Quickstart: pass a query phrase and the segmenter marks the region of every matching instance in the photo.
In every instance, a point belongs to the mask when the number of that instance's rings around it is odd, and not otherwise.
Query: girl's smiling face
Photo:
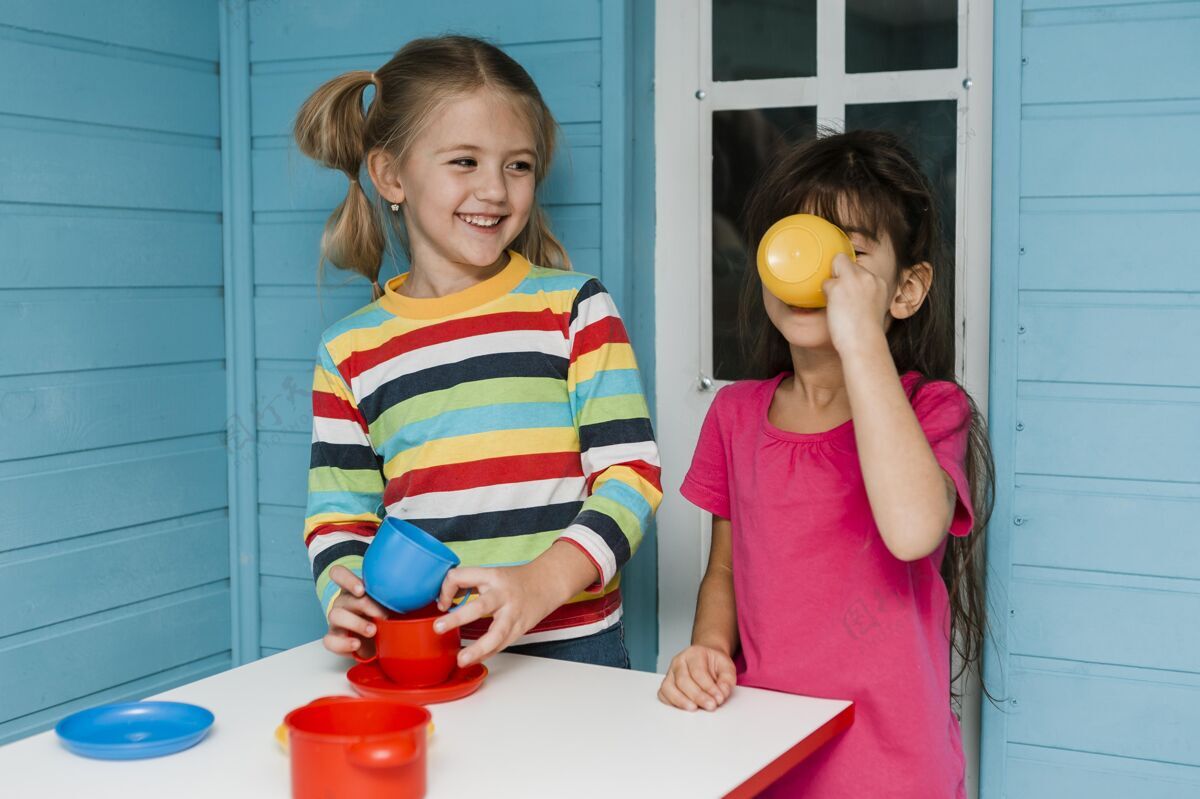
[[[413,262],[421,271],[448,274],[475,274],[490,267],[504,266],[506,249],[527,225],[535,196],[535,141],[528,121],[519,114],[512,99],[482,89],[441,105],[413,142],[405,158],[376,182],[386,200],[401,203]]]

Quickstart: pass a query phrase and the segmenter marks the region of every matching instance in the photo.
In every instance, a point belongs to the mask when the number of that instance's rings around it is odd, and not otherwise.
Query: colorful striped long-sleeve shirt
[[[598,280],[581,274],[534,266],[514,252],[502,272],[463,291],[442,298],[416,299],[397,293],[405,275],[388,282],[380,299],[332,326],[323,336],[313,379],[313,434],[305,540],[319,597],[327,613],[339,590],[328,571],[338,563],[361,575],[362,557],[385,513],[408,520],[445,542],[467,566],[515,565],[531,561],[561,538],[577,546],[596,567],[601,579],[529,631],[518,643],[575,638],[609,628],[621,618],[619,571],[636,550],[661,499],[660,464],[641,383],[627,333],[611,298]],[[491,622],[484,620],[463,628],[463,638],[479,638]]]

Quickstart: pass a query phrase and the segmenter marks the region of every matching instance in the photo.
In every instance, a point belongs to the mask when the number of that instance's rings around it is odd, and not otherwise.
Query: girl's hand
[[[675,656],[672,661],[658,693],[659,700],[666,704],[690,711],[694,711],[701,707],[711,712],[727,701],[736,683],[736,668],[730,656],[715,648],[699,645],[692,645]]]
[[[387,618],[387,611],[365,594],[365,587],[361,579],[345,567],[338,565],[331,569],[330,578],[343,590],[332,604],[328,617],[329,631],[323,638],[323,644],[329,651],[342,655],[351,656],[357,651],[362,657],[369,657],[374,651],[373,637],[376,633],[376,625],[370,620]]]
[[[464,589],[473,588],[479,596],[444,616],[435,625],[435,630],[441,633],[470,623],[490,615],[492,620],[488,633],[458,653],[458,663],[461,668],[489,658],[508,646],[566,601],[552,576],[536,561],[516,567],[472,567],[451,569],[446,577],[438,601],[439,610],[448,611],[453,599]]]
[[[841,253],[833,258],[833,276],[821,285],[827,300],[827,321],[833,346],[843,358],[864,343],[871,343],[872,337],[883,339],[884,327],[891,301],[886,281]]]

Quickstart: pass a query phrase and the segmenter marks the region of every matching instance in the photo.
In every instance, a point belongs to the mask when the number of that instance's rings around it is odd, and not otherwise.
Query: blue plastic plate
[[[78,712],[63,718],[54,729],[66,748],[79,755],[103,759],[132,759],[156,757],[181,751],[199,743],[214,722],[214,715],[206,709],[192,704],[161,701],[148,701],[106,705]]]

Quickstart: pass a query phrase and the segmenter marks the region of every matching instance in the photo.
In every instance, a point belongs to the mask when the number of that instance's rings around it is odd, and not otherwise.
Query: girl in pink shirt
[[[765,230],[785,215],[802,212],[820,215],[845,229],[856,249],[856,262],[840,254],[824,287],[826,309],[793,308],[766,291],[750,263],[744,316],[756,350],[751,362],[763,379],[738,382],[719,391],[703,425],[682,494],[713,515],[711,555],[699,595],[691,646],[674,657],[660,691],[661,701],[689,710],[714,710],[728,699],[735,684],[816,696],[851,699],[856,703],[855,724],[769,788],[769,796],[939,798],[965,797],[960,727],[950,702],[952,641],[967,666],[979,658],[985,621],[979,554],[983,526],[990,511],[992,464],[983,422],[972,401],[954,379],[953,268],[943,243],[931,187],[911,154],[890,134],[863,130],[816,139],[786,152],[766,173],[748,201],[744,224],[751,255]]]

